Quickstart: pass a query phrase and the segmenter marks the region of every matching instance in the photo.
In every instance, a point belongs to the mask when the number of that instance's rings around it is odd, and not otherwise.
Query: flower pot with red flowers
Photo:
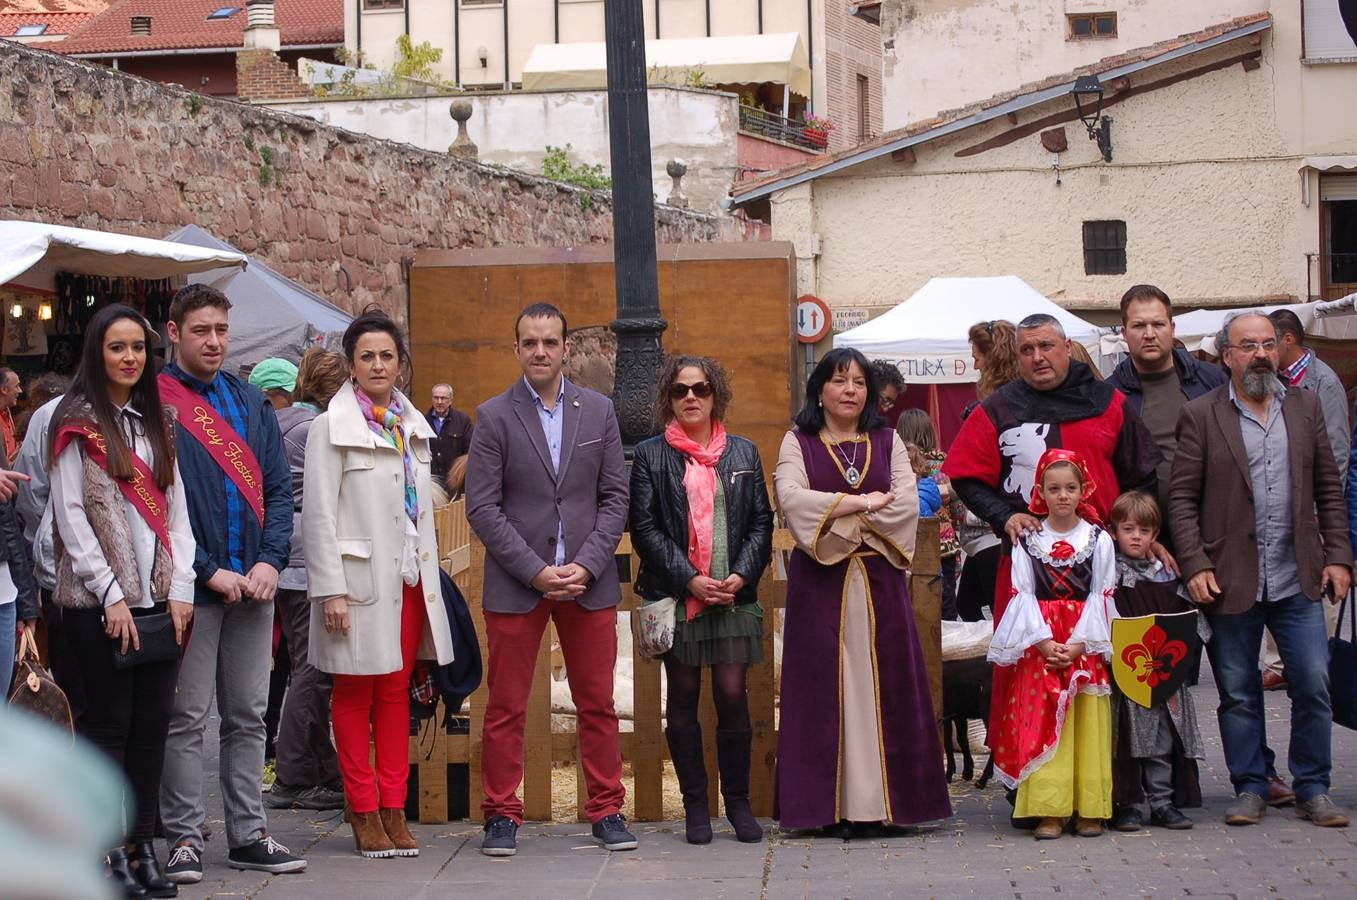
[[[807,140],[812,146],[822,149],[827,147],[830,133],[834,128],[834,124],[828,118],[807,114],[804,118],[804,134]]]

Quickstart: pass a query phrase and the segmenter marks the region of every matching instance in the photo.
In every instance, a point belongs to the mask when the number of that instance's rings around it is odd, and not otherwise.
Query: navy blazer
[[[288,564],[293,521],[292,477],[274,410],[262,391],[225,372],[219,372],[217,377],[227,379],[243,399],[247,415],[246,442],[257,457],[262,470],[265,513],[262,529],[253,515],[248,515],[243,550],[244,575],[258,562],[265,562],[281,572]],[[197,440],[176,424],[176,452],[194,538],[197,546],[194,563],[195,577],[195,602],[221,602],[221,595],[207,588],[206,583],[227,561],[227,515],[223,484],[224,472]]]
[[[466,504],[468,522],[486,547],[483,604],[485,611],[526,614],[543,598],[530,584],[542,569],[555,563],[558,527],[564,524],[565,562],[582,564],[594,578],[576,602],[588,610],[614,607],[621,601],[615,554],[628,520],[628,478],[617,420],[611,399],[565,380],[560,473],[555,473],[532,394],[521,377],[506,392],[479,405],[468,458]]]

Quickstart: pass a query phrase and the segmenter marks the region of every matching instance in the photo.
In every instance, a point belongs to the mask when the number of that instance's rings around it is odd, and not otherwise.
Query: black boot
[[[161,871],[155,852],[154,844],[148,841],[135,844],[130,857],[132,868],[138,881],[146,890],[149,897],[156,898],[173,898],[178,896],[178,886],[166,878]]]
[[[708,783],[703,754],[701,723],[694,723],[689,726],[669,726],[665,732],[675,770],[679,783],[685,811],[685,837],[690,844],[706,844],[712,841],[712,833],[707,795]]]
[[[119,847],[109,851],[106,858],[109,876],[125,897],[134,900],[140,900],[149,896],[145,887],[143,887],[131,870],[128,855],[124,848]]]
[[[749,802],[752,731],[748,729],[717,729],[717,742],[720,782],[727,817],[734,829],[738,840],[747,843],[760,842],[764,836],[762,827],[753,814]]]

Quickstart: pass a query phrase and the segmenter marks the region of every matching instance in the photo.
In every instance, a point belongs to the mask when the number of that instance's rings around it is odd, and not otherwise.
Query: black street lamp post
[[[609,130],[613,193],[614,241],[617,318],[609,325],[617,338],[616,371],[613,397],[623,441],[628,450],[653,432],[652,397],[662,359],[662,334],[668,324],[661,316],[659,304],[644,39],[642,0],[610,0],[604,5],[606,40]]]

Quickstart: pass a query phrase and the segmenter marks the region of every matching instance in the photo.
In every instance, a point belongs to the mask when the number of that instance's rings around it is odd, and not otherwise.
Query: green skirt
[[[683,621],[683,601],[678,602],[674,641],[671,653],[676,660],[685,665],[697,667],[731,663],[756,664],[763,659],[763,611],[757,602],[730,606],[710,606],[691,621]]]

